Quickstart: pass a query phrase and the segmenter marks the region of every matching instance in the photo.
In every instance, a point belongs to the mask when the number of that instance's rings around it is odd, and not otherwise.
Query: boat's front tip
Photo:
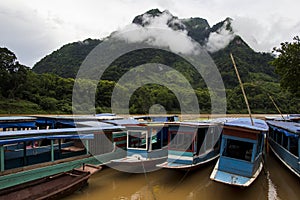
[[[218,169],[218,164],[220,163],[217,163],[210,177],[211,180],[222,183],[235,186],[243,187],[247,187],[251,185],[258,176],[260,172],[262,169],[262,163],[256,173],[251,177],[247,177],[222,171]]]

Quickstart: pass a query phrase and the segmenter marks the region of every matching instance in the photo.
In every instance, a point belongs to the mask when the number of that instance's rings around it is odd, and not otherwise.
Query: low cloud
[[[226,20],[223,25],[220,29],[215,32],[210,33],[206,45],[205,45],[207,50],[210,52],[216,52],[224,48],[234,39],[235,35],[232,31],[226,29],[228,23]]]
[[[294,36],[299,35],[300,29],[300,21],[293,21],[287,18],[276,16],[272,18],[272,23],[269,21],[265,22],[261,20],[259,21],[255,19],[246,17],[236,16],[232,22],[232,27],[234,32],[242,37],[246,41],[248,45],[256,51],[261,52],[271,52],[274,47],[279,47],[281,42],[292,41]]]
[[[177,19],[172,16],[168,11],[165,11],[159,16],[152,17],[154,16],[145,13],[142,17],[144,26],[139,25],[135,24],[131,24],[118,31],[117,33],[113,35],[127,41],[132,43],[137,42],[145,42],[151,45],[161,47],[167,47],[172,51],[176,53],[189,54],[197,54],[199,49],[199,44],[193,41],[192,38],[187,35],[189,33],[185,30],[174,30],[168,25],[173,25],[175,24],[181,27],[185,26]]]

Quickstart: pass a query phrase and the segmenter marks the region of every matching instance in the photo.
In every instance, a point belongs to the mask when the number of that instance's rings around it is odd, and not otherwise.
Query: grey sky
[[[103,38],[109,35],[113,31],[120,29],[129,24],[136,15],[141,14],[152,8],[158,8],[162,11],[166,9],[179,18],[200,17],[207,19],[211,26],[229,16],[234,19],[233,25],[236,33],[242,36],[251,47],[258,51],[266,51],[270,52],[274,46],[279,46],[280,42],[291,41],[293,37],[300,34],[300,1],[296,0],[265,0],[261,1],[257,0],[158,0],[74,0],[11,0],[0,2],[0,34],[1,38],[0,43],[1,47],[5,46],[15,52],[20,62],[28,66],[32,66],[43,57],[67,43],[86,39],[87,38]]]

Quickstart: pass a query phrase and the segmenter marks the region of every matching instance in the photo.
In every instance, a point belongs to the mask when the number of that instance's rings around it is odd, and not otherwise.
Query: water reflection
[[[82,190],[66,198],[74,200],[94,200],[98,199],[127,200],[163,200],[167,199],[180,200],[207,200],[212,199],[233,200],[237,199],[250,200],[262,200],[267,199],[271,200],[280,199],[290,200],[299,199],[300,194],[299,185],[299,179],[295,177],[271,154],[266,161],[266,167],[255,182],[248,188],[242,188],[234,187],[211,181],[209,176],[213,169],[215,163],[213,162],[193,171],[180,171],[164,169],[145,174],[133,174],[121,172],[108,168],[106,168],[94,175],[89,181],[89,186]]]

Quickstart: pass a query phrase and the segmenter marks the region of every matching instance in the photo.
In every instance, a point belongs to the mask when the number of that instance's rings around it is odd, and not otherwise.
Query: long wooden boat
[[[300,127],[299,123],[294,122],[274,121],[267,121],[270,128],[268,138],[269,146],[272,151],[285,166],[291,171],[299,177],[300,177],[300,136],[299,138],[300,132]]]
[[[257,178],[261,171],[263,167],[263,150],[268,127],[265,121],[257,119],[253,119],[254,124],[252,125],[250,118],[241,118],[224,123],[220,152],[220,157],[211,174],[210,179],[219,182],[231,185],[245,187],[249,186]]]
[[[142,124],[126,126],[127,132],[127,156],[120,159],[112,160],[110,166],[118,170],[126,172],[135,173],[140,173],[152,171],[159,169],[156,165],[165,162],[167,158],[167,141],[168,143],[167,132],[168,134],[167,128],[164,124],[158,123]]]
[[[170,169],[178,169],[185,170],[194,169],[219,157],[220,145],[221,126],[217,124],[213,123],[184,122],[177,122],[175,123],[168,123],[169,130],[168,133],[169,142],[168,143],[168,157],[167,161],[156,166]]]
[[[87,182],[91,174],[88,172],[74,169],[74,170],[42,178],[32,181],[11,187],[1,190],[0,191],[0,199],[8,199],[21,200],[34,199],[38,200],[47,199],[58,199],[66,196],[82,188],[87,185]]]

